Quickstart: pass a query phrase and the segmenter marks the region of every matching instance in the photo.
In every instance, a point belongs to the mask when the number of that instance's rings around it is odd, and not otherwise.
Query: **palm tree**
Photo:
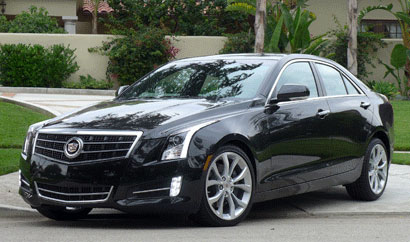
[[[348,0],[348,35],[349,37],[347,53],[347,65],[348,69],[353,75],[357,75],[358,74],[357,53],[357,35],[358,21],[357,23],[358,16],[357,11],[358,9],[357,4],[357,0]]]
[[[255,53],[263,53],[264,49],[265,30],[266,26],[266,0],[257,0],[256,4],[255,23]]]
[[[106,0],[84,0],[83,10],[86,11],[90,12],[92,16],[92,34],[98,34],[98,14],[104,12],[109,13],[113,11],[114,11],[108,4]]]

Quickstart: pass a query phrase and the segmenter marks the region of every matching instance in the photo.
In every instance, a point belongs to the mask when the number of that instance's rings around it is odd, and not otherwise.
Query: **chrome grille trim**
[[[109,161],[128,158],[131,154],[143,134],[143,131],[124,131],[102,130],[75,130],[47,129],[43,129],[38,131],[35,136],[33,146],[32,154],[54,161],[65,164],[82,164],[101,161]],[[127,152],[125,155],[107,158],[96,159],[79,161],[67,161],[58,159],[36,152],[36,148],[37,148],[54,152],[64,153],[64,151],[56,149],[50,148],[45,147],[37,144],[38,141],[44,142],[53,143],[65,144],[65,141],[43,139],[38,137],[40,134],[61,135],[78,136],[76,135],[88,136],[130,136],[135,137],[134,141],[120,141],[116,142],[108,141],[107,142],[101,141],[96,142],[91,140],[90,142],[84,141],[84,145],[128,144],[132,145],[128,148],[104,150],[86,151],[83,150],[80,154],[104,153],[121,152]]]
[[[52,193],[60,195],[71,196],[83,196],[100,195],[107,195],[110,193],[108,192],[92,193],[66,193],[58,192],[42,188],[39,188],[38,186],[38,190],[40,191],[49,192],[47,193]]]
[[[81,204],[98,203],[102,203],[107,201],[110,197],[112,193],[114,186],[111,186],[109,192],[95,193],[62,193],[49,190],[41,188],[38,187],[37,182],[34,182],[36,192],[40,198],[56,202],[67,204]],[[107,196],[103,199],[95,200],[90,200],[72,201],[64,200],[48,197],[44,195],[41,194],[41,190],[45,191],[46,192],[60,195],[71,196],[84,196],[101,195],[105,195]]]
[[[168,187],[164,188],[152,189],[149,190],[135,191],[134,190],[133,194],[139,194],[144,193],[155,192],[169,190],[171,189]]]

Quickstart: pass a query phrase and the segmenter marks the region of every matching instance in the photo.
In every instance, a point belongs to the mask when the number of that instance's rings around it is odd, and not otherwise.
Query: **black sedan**
[[[312,191],[343,184],[352,198],[369,201],[378,199],[385,190],[393,148],[393,110],[386,97],[371,91],[359,80],[339,65],[329,60],[309,55],[237,54],[184,59],[171,62],[148,74],[133,85],[120,88],[115,99],[31,126],[28,132],[20,162],[20,193],[24,200],[46,217],[59,220],[83,218],[94,208],[113,208],[132,213],[158,212],[187,214],[200,223],[213,226],[228,226],[237,224],[247,216],[253,203]]]

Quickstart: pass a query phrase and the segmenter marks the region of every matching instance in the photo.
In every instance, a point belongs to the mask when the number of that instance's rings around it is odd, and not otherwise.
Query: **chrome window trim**
[[[340,69],[333,65],[332,64],[321,61],[316,61],[314,60],[311,62],[315,62],[321,64],[326,65],[330,67],[335,69],[335,70],[339,72],[340,75],[342,75],[342,80],[344,83],[343,76],[360,92],[360,94],[364,94],[364,92],[351,80],[348,76],[344,74],[344,72],[340,70]],[[347,90],[346,88],[347,95],[345,96],[352,96],[350,95],[349,95]],[[355,95],[354,93],[353,95]],[[338,96],[340,96],[339,94]],[[320,73],[319,74],[320,76]]]
[[[342,74],[342,79],[343,77],[357,89],[355,90],[358,90],[360,94],[364,94],[364,93],[360,87],[346,75],[342,72],[340,71],[341,76]],[[353,94],[349,95],[348,93],[349,96],[353,95],[357,95],[358,94]]]
[[[134,191],[133,194],[138,194],[145,193],[154,192],[161,191],[170,190],[170,188],[166,187],[166,188],[150,189],[150,190]]]
[[[110,197],[112,193],[114,186],[111,186],[111,187],[108,193],[108,195],[106,191],[107,196],[105,199],[93,200],[74,201],[70,201],[52,198],[45,196],[44,196],[40,194],[38,186],[36,182],[34,182],[35,189],[37,194],[41,199],[48,200],[65,204],[81,204],[98,203],[102,203],[107,201]],[[57,192],[50,191],[48,192],[58,194]],[[87,195],[87,193],[83,193],[80,195]],[[75,196],[79,196],[77,195],[75,195],[71,194],[71,195]],[[103,194],[98,194],[101,195],[105,195]]]
[[[308,101],[326,99],[335,98],[352,97],[358,97],[367,96],[363,94],[354,94],[352,95],[342,95],[326,96],[310,98],[298,100],[289,101],[281,102],[277,103],[283,105],[296,103]]]
[[[266,107],[269,103],[269,101],[272,97],[274,91],[277,85],[279,80],[286,68],[290,65],[294,63],[301,62],[312,62],[327,65],[335,69],[341,74],[345,76],[358,90],[361,94],[354,94],[350,95],[348,94],[344,95],[328,96],[314,97],[301,100],[290,101],[284,102],[279,102],[282,103],[292,103],[296,102],[312,100],[324,98],[344,97],[347,96],[351,97],[352,96],[358,96],[358,95],[362,96],[366,96],[362,90],[348,77],[338,68],[332,64],[322,61],[318,60],[301,58],[302,59],[295,59],[288,62],[283,66],[278,75],[274,81],[274,83],[270,91],[266,100],[265,105]],[[312,69],[312,73],[313,75],[313,71]]]
[[[52,129],[40,129],[36,133],[32,149],[32,154],[34,154],[50,160],[58,162],[64,164],[76,165],[89,163],[99,161],[103,162],[112,160],[125,159],[129,157],[140,139],[144,133],[141,131],[131,131],[123,130],[125,131],[102,130],[74,130]],[[128,143],[132,143],[131,147],[125,156],[105,159],[91,160],[75,162],[68,162],[55,159],[36,153],[35,152],[36,145],[39,133],[46,134],[51,134],[74,135],[111,135],[116,136],[114,135],[121,136],[136,136],[135,140],[131,142],[125,142]],[[39,146],[39,148],[48,149],[43,147]],[[49,142],[54,142],[53,140]],[[88,144],[87,142],[84,143]],[[103,143],[105,142],[100,142]]]

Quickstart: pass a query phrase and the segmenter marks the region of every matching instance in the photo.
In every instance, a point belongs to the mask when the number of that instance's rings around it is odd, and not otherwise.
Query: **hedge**
[[[40,45],[10,44],[0,45],[0,82],[3,86],[26,87],[61,87],[63,82],[79,69],[77,62],[75,61],[76,57],[74,54],[75,50],[69,48],[62,45],[56,45],[46,48]]]

